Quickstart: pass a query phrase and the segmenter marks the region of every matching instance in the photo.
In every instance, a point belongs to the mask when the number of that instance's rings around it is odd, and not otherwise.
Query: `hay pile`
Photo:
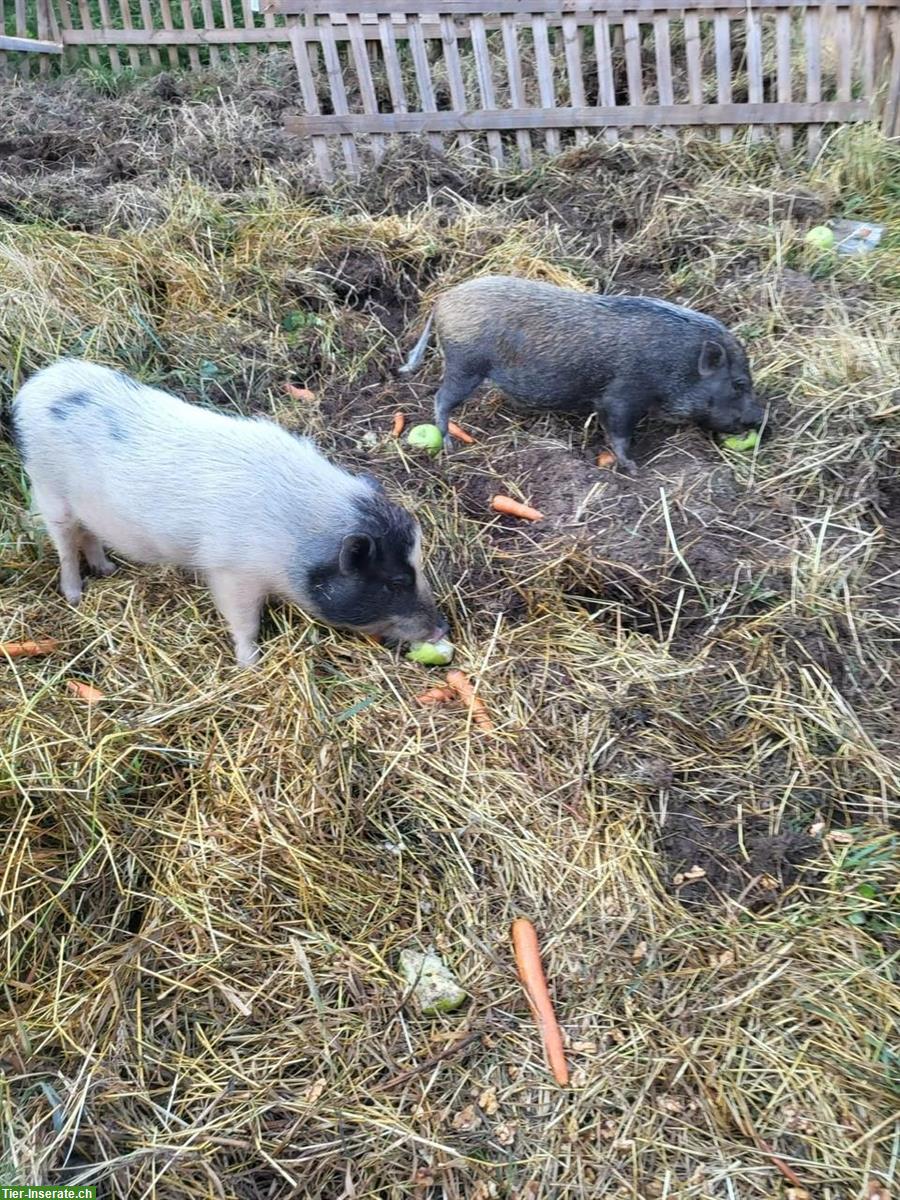
[[[65,120],[78,148],[48,164],[34,151],[0,217],[0,360],[4,400],[24,376],[63,351],[113,363],[203,403],[273,414],[348,464],[374,470],[422,519],[437,588],[465,668],[477,676],[498,732],[472,730],[459,710],[421,711],[411,698],[432,680],[429,671],[273,606],[259,673],[238,673],[206,591],[171,571],[135,567],[90,586],[77,613],[56,595],[54,557],[26,513],[24,484],[13,448],[0,445],[0,638],[59,637],[55,655],[0,665],[3,1127],[0,1182],[96,1180],[107,1196],[202,1197],[705,1197],[779,1194],[778,1156],[816,1196],[858,1197],[887,1179],[895,1156],[897,884],[898,473],[898,152],[864,129],[838,139],[813,174],[781,166],[767,147],[653,144],[579,150],[527,177],[466,176],[454,164],[405,148],[355,192],[319,197],[290,158],[257,155],[238,180],[197,169],[185,130],[216,128],[221,154],[250,153],[216,94],[182,99],[175,136],[156,162],[151,84],[121,99],[114,134],[144,166],[93,191],[86,220],[75,187],[106,153],[83,113],[107,102],[69,84],[18,91],[19,111]],[[730,322],[748,342],[773,427],[757,457],[726,456],[698,431],[649,428],[636,448],[644,472],[636,482],[592,468],[601,437],[571,420],[519,417],[487,394],[461,414],[478,444],[427,466],[388,436],[393,411],[426,416],[438,364],[402,384],[391,373],[430,296],[453,281],[487,269],[688,301]],[[521,913],[537,922],[575,1079],[565,1094],[550,1083],[507,945],[509,921]],[[397,954],[434,944],[472,996],[460,1014],[426,1021],[406,1001]],[[884,250],[862,261],[812,262],[801,245],[806,226],[839,211],[893,222]],[[483,500],[497,481],[548,513],[534,529],[489,515]],[[70,679],[92,682],[107,698],[90,708],[65,690]],[[299,406],[280,390],[288,378],[316,389],[318,402]]]

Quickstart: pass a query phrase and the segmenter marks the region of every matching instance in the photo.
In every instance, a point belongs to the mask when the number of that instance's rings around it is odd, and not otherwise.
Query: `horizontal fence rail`
[[[333,178],[337,163],[356,173],[368,157],[380,158],[392,136],[421,135],[437,148],[457,147],[464,155],[530,167],[537,152],[554,154],[598,136],[611,143],[657,129],[670,138],[687,127],[706,131],[726,143],[742,130],[753,140],[774,135],[787,152],[802,138],[810,157],[818,153],[827,126],[879,119],[888,134],[900,137],[900,0],[748,0],[743,4],[718,0],[690,0],[690,7],[666,7],[665,0],[419,0],[248,0],[0,0],[0,73],[24,76],[84,66],[109,72],[220,68],[279,50],[292,53],[302,98],[301,110],[284,118],[288,131],[308,140],[322,177]]]

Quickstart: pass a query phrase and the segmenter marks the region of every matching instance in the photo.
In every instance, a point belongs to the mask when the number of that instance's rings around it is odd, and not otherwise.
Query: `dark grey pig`
[[[632,474],[637,470],[630,456],[631,442],[639,421],[654,407],[671,420],[694,422],[710,430],[732,433],[761,424],[764,412],[754,397],[746,351],[723,325],[708,316],[659,300],[636,297],[599,296],[506,276],[486,276],[463,283],[439,296],[423,333],[400,372],[409,373],[420,365],[434,325],[444,357],[444,376],[435,400],[435,421],[449,447],[448,422],[451,412],[488,379],[522,407],[567,412],[596,412],[619,463]]]
[[[308,439],[295,437],[269,420],[232,417],[193,405],[99,365],[65,359],[33,376],[20,390],[13,404],[14,429],[38,508],[59,554],[61,591],[75,605],[82,594],[81,557],[96,574],[113,571],[105,547],[137,561],[166,563],[202,572],[232,633],[239,664],[255,663],[261,606],[268,595],[280,595],[327,623],[400,641],[433,640],[446,631],[423,571],[420,527],[408,512],[390,501],[375,481],[347,473],[325,459]]]

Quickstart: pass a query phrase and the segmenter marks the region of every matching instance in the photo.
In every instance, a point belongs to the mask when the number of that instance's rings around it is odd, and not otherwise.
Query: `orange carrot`
[[[67,690],[74,696],[85,701],[88,705],[92,705],[105,699],[105,694],[90,685],[79,681],[71,680],[67,680],[66,683]]]
[[[406,420],[404,413],[398,410],[394,415],[392,429],[392,436],[396,438],[401,435],[405,426]]]
[[[609,450],[604,450],[597,454],[596,464],[598,468],[610,468],[614,466],[616,462],[615,455]]]
[[[494,730],[494,724],[483,701],[476,695],[472,684],[463,671],[455,669],[448,672],[446,678],[448,685],[458,696],[461,701],[471,710],[473,722],[486,732]]]
[[[458,440],[468,445],[475,444],[476,439],[451,420],[448,424],[449,433]]]
[[[536,509],[503,495],[495,495],[491,501],[491,507],[497,512],[531,521],[543,521],[543,514]]]
[[[49,638],[39,641],[30,641],[0,643],[0,652],[11,658],[27,656],[38,656],[48,654],[55,650],[59,644],[57,639]]]
[[[291,398],[299,401],[308,402],[315,401],[316,397],[314,392],[304,387],[299,387],[289,382],[283,383],[283,391]]]
[[[518,972],[540,1031],[548,1063],[556,1081],[564,1087],[569,1081],[569,1073],[564,1052],[561,1032],[553,1008],[540,958],[540,953],[536,931],[532,923],[528,919],[518,918],[512,924],[512,938]]]
[[[427,706],[447,703],[454,699],[455,693],[450,687],[433,687],[415,697],[418,703]]]

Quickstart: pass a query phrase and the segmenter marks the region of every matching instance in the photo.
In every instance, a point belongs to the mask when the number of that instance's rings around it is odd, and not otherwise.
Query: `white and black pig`
[[[187,403],[103,366],[65,359],[35,374],[20,390],[13,403],[14,430],[33,489],[33,497],[60,557],[60,591],[74,605],[82,595],[81,555],[94,572],[106,575],[114,569],[105,548],[140,562],[170,564],[202,573],[231,632],[240,665],[255,663],[261,607],[268,595],[282,596],[326,623],[403,642],[435,639],[447,632],[423,571],[420,527],[407,511],[391,502],[374,479],[350,474],[327,461],[309,440],[292,435],[268,419],[229,416]]]
[[[448,424],[450,414],[487,379],[525,408],[569,412],[596,412],[619,463],[632,474],[631,444],[638,422],[654,408],[674,421],[693,421],[710,430],[732,433],[762,424],[763,410],[755,398],[746,353],[734,336],[715,319],[664,301],[640,297],[595,295],[507,276],[489,276],[472,279],[447,291],[437,299],[424,331],[400,372],[409,374],[421,364],[434,325],[444,359],[444,377],[435,398],[435,420],[449,449]]]

